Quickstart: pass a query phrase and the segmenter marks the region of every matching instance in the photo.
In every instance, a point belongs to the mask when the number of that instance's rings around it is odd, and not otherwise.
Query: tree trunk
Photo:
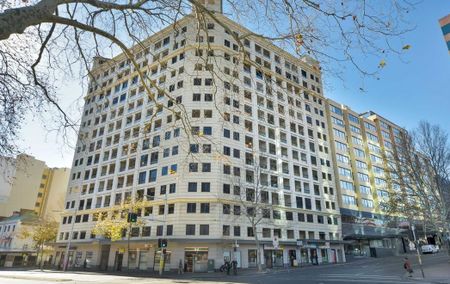
[[[261,260],[262,258],[260,248],[260,243],[256,229],[256,226],[253,226],[253,229],[255,238],[255,242],[257,253],[256,266],[257,264],[257,271],[260,272],[263,270],[262,267]]]
[[[40,251],[40,246],[37,246],[37,251],[36,260],[36,264],[34,264],[38,266],[36,267],[40,267],[39,261]]]
[[[39,264],[41,270],[43,270],[43,262],[44,246],[44,242],[41,246],[41,258]]]

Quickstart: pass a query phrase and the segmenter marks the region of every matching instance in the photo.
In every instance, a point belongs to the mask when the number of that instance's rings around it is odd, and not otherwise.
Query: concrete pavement
[[[278,269],[270,270],[260,273],[253,269],[239,270],[239,276],[228,275],[221,273],[188,273],[181,275],[173,273],[167,273],[160,279],[157,274],[144,273],[118,274],[111,274],[91,272],[70,272],[30,270],[0,270],[0,284],[18,284],[66,283],[75,284],[103,283],[114,284],[136,282],[136,284],[145,283],[171,284],[176,283],[247,283],[251,284],[280,283],[309,283],[313,284],[350,283],[392,284],[421,283],[450,283],[450,268],[449,257],[443,253],[423,256],[425,279],[422,279],[415,255],[409,256],[415,271],[413,279],[408,278],[403,268],[403,257],[393,257],[376,259],[370,258],[356,260],[345,264],[313,266],[291,269]]]

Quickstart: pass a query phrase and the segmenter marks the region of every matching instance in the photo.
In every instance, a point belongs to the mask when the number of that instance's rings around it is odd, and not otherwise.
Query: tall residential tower
[[[65,211],[58,234],[56,263],[62,263],[66,243],[71,238],[69,265],[94,267],[117,270],[126,268],[146,270],[157,269],[161,252],[157,247],[157,238],[168,238],[166,270],[177,268],[181,259],[187,271],[207,271],[209,260],[214,260],[216,269],[227,259],[235,258],[241,267],[256,266],[256,251],[254,234],[258,234],[261,244],[262,263],[269,267],[298,263],[345,261],[331,152],[326,113],[326,102],[322,94],[321,74],[318,63],[307,57],[299,59],[262,38],[249,36],[242,41],[246,58],[232,35],[252,34],[248,30],[222,15],[222,2],[207,0],[207,6],[229,30],[209,19],[201,28],[192,14],[157,33],[133,49],[139,68],[156,85],[151,88],[154,98],[149,98],[134,67],[123,53],[112,59],[97,58],[92,73],[94,77],[85,98],[83,117],[66,199]],[[109,217],[118,205],[131,199],[150,199],[137,218],[146,221],[145,226],[131,229],[131,248],[128,253],[126,239],[114,242],[92,233],[99,209]],[[259,181],[262,199],[271,206],[255,233],[250,225],[238,197],[254,190],[255,180]]]
[[[388,226],[382,204],[389,196],[389,192],[399,191],[400,187],[391,181],[390,170],[392,163],[391,157],[396,145],[400,143],[402,128],[377,114],[373,112],[357,113],[348,107],[328,99],[327,104],[327,114],[332,144],[333,158],[342,224],[343,239],[354,241],[346,246],[346,252],[350,254],[378,256],[397,254],[404,251],[404,244],[401,240],[403,236],[399,228],[392,228]]]

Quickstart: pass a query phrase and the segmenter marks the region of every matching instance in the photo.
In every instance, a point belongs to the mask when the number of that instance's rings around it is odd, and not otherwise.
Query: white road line
[[[397,276],[393,275],[392,276],[384,275],[376,275],[358,274],[325,274],[323,275],[319,275],[319,277],[350,277],[352,278],[356,277],[369,278],[382,278],[397,279],[401,279],[401,276]]]
[[[350,279],[345,279],[341,278],[339,279],[331,279],[323,280],[325,279],[320,279],[317,281],[322,281],[329,282],[327,281],[350,283],[350,282],[357,283],[381,283],[390,284],[388,283],[397,284],[410,284],[415,282],[396,279],[397,280],[393,279],[392,280],[386,279],[354,279],[356,278]],[[422,284],[429,284],[429,282],[419,282]]]

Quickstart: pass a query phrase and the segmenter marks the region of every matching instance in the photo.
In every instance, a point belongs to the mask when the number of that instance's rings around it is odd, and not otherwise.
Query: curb
[[[7,275],[1,275],[0,273],[0,278],[12,279],[29,280],[49,281],[54,282],[64,282],[73,281],[73,279],[56,278],[42,277],[23,276]]]

